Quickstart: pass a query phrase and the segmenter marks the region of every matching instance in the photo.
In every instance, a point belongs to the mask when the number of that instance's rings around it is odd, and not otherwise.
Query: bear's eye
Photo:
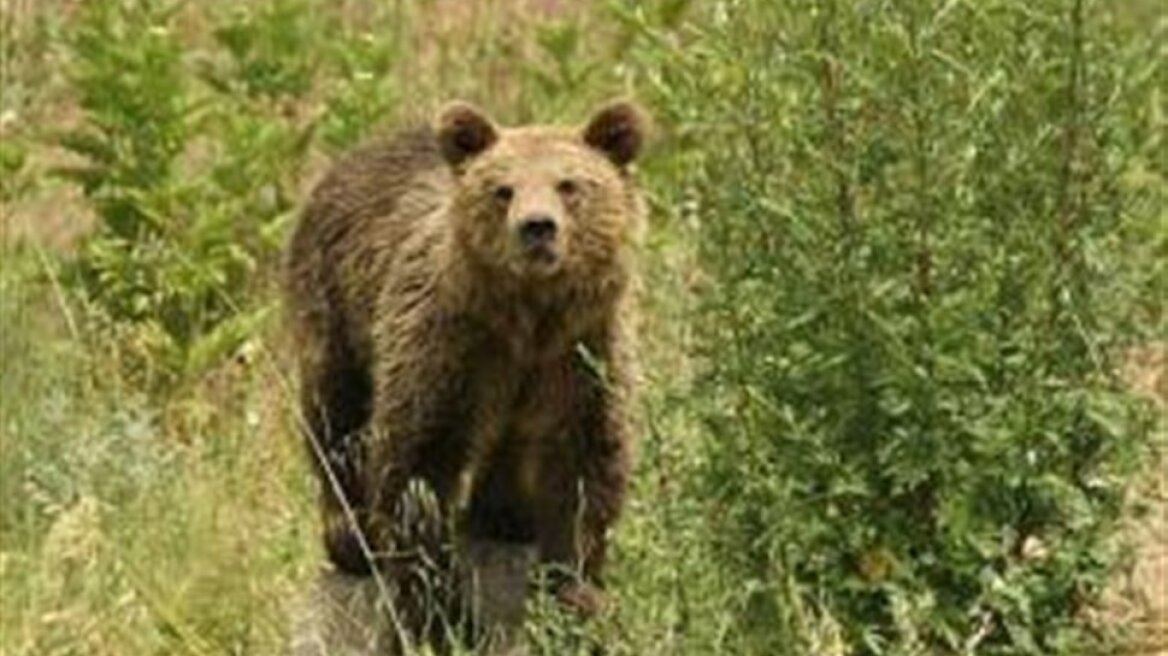
[[[576,195],[579,190],[579,186],[576,181],[569,179],[563,179],[557,183],[556,188],[557,192],[562,196],[571,197]]]
[[[514,197],[514,191],[512,187],[505,185],[499,185],[494,188],[493,193],[494,198],[500,202],[505,203],[509,202]]]

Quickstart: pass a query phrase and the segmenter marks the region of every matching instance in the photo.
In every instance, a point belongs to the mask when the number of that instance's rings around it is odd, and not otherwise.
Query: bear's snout
[[[557,221],[549,214],[536,213],[523,217],[518,226],[518,236],[523,246],[528,249],[545,247],[555,240],[558,229]]]

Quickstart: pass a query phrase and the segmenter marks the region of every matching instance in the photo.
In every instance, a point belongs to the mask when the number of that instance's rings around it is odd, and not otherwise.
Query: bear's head
[[[618,101],[601,108],[583,126],[572,128],[541,126],[501,128],[478,109],[464,103],[449,104],[438,116],[435,129],[443,157],[454,172],[456,187],[451,207],[456,238],[466,254],[492,273],[516,281],[550,286],[557,280],[602,280],[621,270],[625,252],[642,227],[642,203],[627,169],[641,151],[646,135],[646,117],[632,102]]]

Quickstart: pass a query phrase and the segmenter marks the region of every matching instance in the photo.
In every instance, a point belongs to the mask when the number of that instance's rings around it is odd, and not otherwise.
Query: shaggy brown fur
[[[601,110],[581,129],[540,126],[500,129],[470,105],[454,104],[440,113],[435,125],[357,150],[338,164],[314,192],[290,243],[286,287],[300,361],[303,410],[310,440],[322,447],[328,467],[315,458],[325,490],[322,496],[325,542],[332,561],[345,572],[364,573],[377,566],[407,595],[419,561],[444,564],[439,543],[449,544],[449,534],[416,525],[406,492],[413,480],[424,482],[447,527],[453,520],[469,538],[535,544],[540,560],[582,575],[582,583],[568,576],[557,590],[562,599],[588,612],[598,604],[607,533],[621,508],[630,467],[626,406],[633,375],[629,330],[632,252],[643,222],[642,202],[626,169],[643,142],[644,120],[636,106],[620,101]],[[372,564],[343,506],[349,504],[374,556]]]

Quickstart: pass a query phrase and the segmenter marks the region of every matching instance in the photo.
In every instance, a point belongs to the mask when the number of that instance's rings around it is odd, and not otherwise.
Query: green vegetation
[[[1128,636],[1099,612],[1102,590],[1123,562],[1125,497],[1164,430],[1116,376],[1127,350],[1164,338],[1165,224],[1165,18],[1157,0],[742,1],[396,3],[260,0],[232,3],[90,0],[67,9],[5,2],[2,16],[0,352],[0,654],[279,654],[291,628],[290,607],[321,565],[311,478],[296,433],[291,379],[273,283],[288,222],[328,158],[380,129],[422,119],[443,99],[467,97],[509,121],[579,119],[600,98],[633,93],[656,115],[661,139],[640,172],[654,212],[645,251],[645,388],[636,488],[613,555],[614,614],[582,628],[540,601],[528,631],[535,654],[585,653],[598,640],[614,654],[1024,655],[1117,653]],[[60,216],[92,218],[86,228],[61,227]],[[79,236],[62,246],[55,230]]]
[[[809,589],[840,624],[845,643],[865,653],[1081,654],[1096,645],[1075,612],[1104,586],[1111,560],[1107,550],[1128,481],[1149,433],[1111,374],[1125,342],[1134,338],[1128,288],[1120,273],[1124,231],[1149,219],[1147,199],[1123,187],[1133,145],[1117,134],[1116,119],[1131,111],[1127,63],[1148,61],[1152,50],[1115,41],[1105,6],[1076,3],[892,3],[875,15],[832,2],[810,16],[801,3],[766,2],[730,16],[662,66],[661,106],[673,110],[671,124],[701,117],[691,137],[696,146],[677,187],[696,191],[700,262],[712,281],[701,310],[709,354],[701,412],[708,432],[701,485],[727,511],[715,521],[719,561],[756,588],[742,600],[743,649],[769,653],[804,653],[780,629],[787,578]],[[803,620],[791,617],[788,631],[796,634]],[[1123,281],[1110,292],[1096,281]]]

